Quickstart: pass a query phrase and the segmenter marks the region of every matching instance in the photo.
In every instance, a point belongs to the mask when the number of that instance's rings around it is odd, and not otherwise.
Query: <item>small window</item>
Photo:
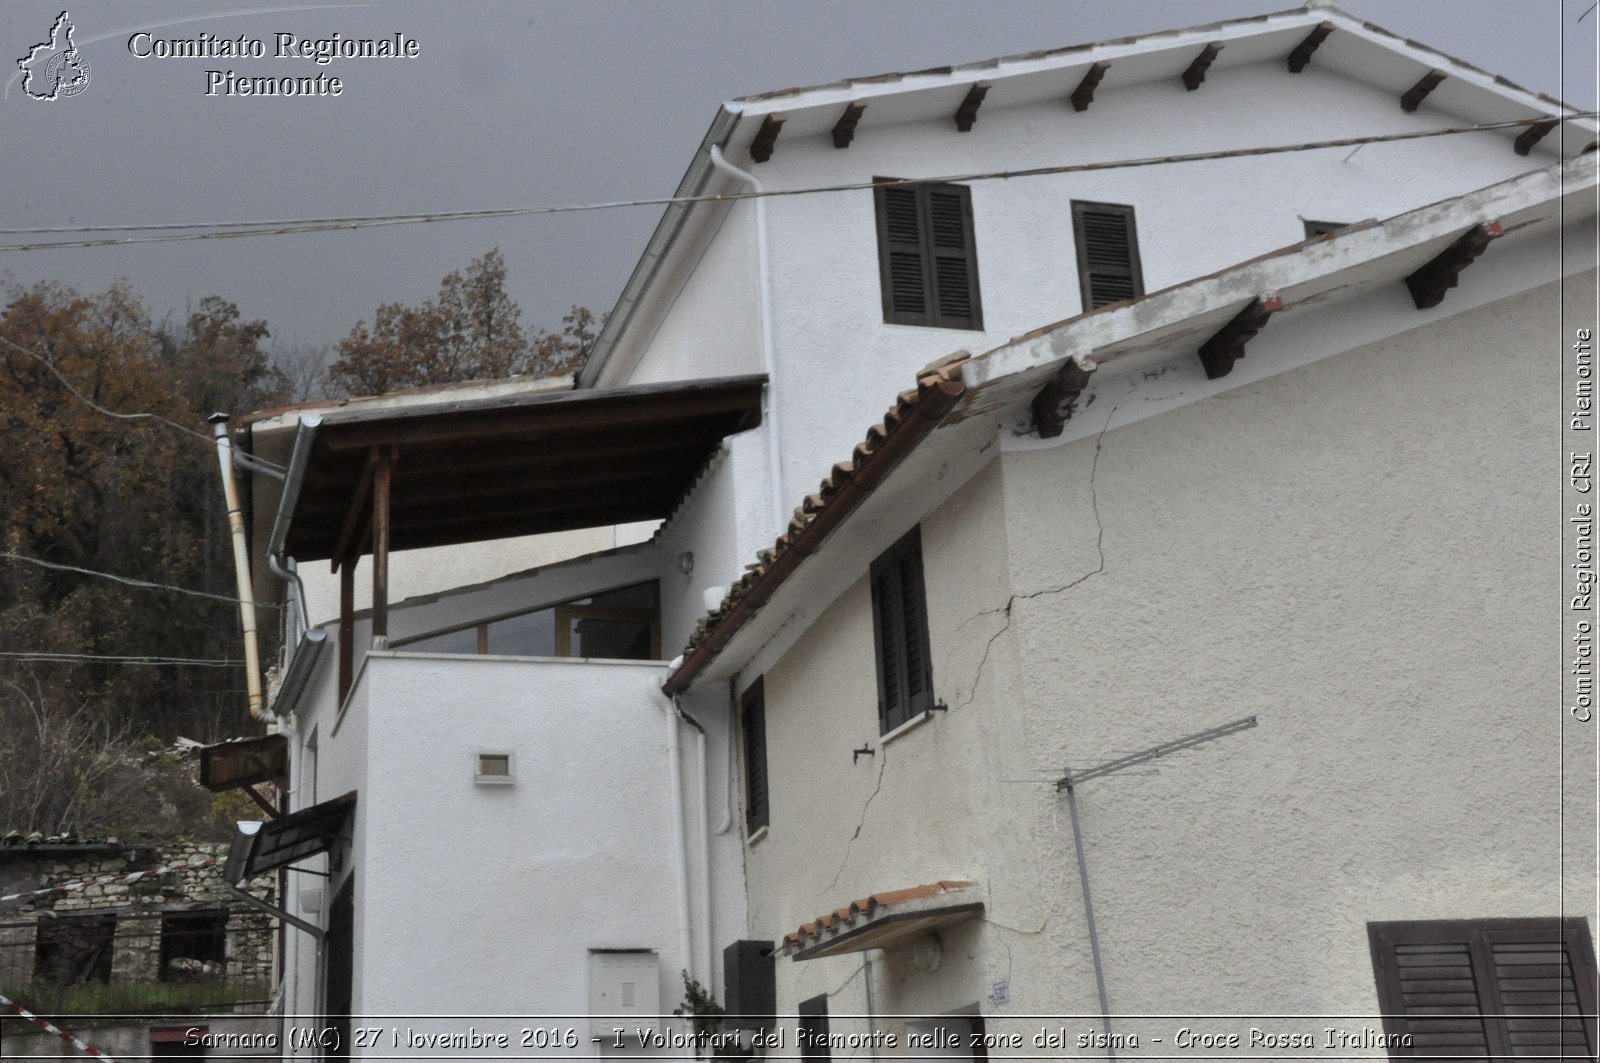
[[[1324,221],[1304,220],[1305,238],[1310,239],[1336,233],[1348,227],[1349,223]]]
[[[1409,1037],[1409,1046],[1390,1049],[1391,1059],[1430,1055],[1488,1056],[1498,1058],[1535,1054],[1549,1058],[1594,1059],[1596,1047],[1595,1017],[1582,1007],[1595,999],[1595,955],[1585,919],[1539,919],[1369,923],[1369,937],[1386,1035]]]
[[[1139,298],[1144,293],[1133,206],[1073,201],[1072,210],[1083,308],[1085,312],[1116,303]]]
[[[160,980],[192,980],[211,977],[220,977],[225,974],[228,914],[225,910],[165,912],[161,919],[159,974]]]
[[[826,1061],[831,1059],[831,1050],[828,1042],[829,1029],[828,997],[825,993],[801,1001],[798,1006],[798,1046],[801,1059],[807,1061]]]
[[[931,703],[932,681],[919,528],[915,528],[874,562],[870,573],[878,673],[880,733],[889,732],[929,710]]]
[[[759,678],[741,696],[741,727],[743,738],[745,759],[747,834],[752,835],[770,823],[765,724],[764,693],[763,679]]]
[[[513,754],[508,751],[480,751],[475,754],[475,770],[474,781],[480,784],[511,784],[515,781]]]
[[[874,190],[884,321],[889,323],[978,330],[983,328],[970,192],[964,185],[922,183],[878,187]]]
[[[59,985],[105,984],[110,982],[116,926],[116,914],[95,914],[65,915],[50,919],[41,919],[37,925],[35,951],[35,979]]]

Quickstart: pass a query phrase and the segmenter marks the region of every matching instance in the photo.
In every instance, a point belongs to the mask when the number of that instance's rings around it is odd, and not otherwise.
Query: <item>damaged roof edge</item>
[[[917,389],[902,394],[881,423],[870,429],[864,442],[856,446],[851,461],[835,465],[828,479],[797,510],[785,534],[731,587],[720,606],[699,623],[682,663],[673,670],[661,687],[668,696],[683,693],[799,565],[856,509],[891,470],[937,427],[966,391],[959,372],[969,356],[963,353],[920,374]]]

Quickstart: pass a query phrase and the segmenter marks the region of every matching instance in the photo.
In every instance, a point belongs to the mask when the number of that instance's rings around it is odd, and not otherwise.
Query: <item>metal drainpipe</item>
[[[213,427],[231,533],[243,635],[249,710],[252,717],[259,720],[266,717],[259,659],[256,624],[256,613],[242,513],[233,469],[232,446],[227,430],[228,414],[216,413],[207,419]]]
[[[781,435],[776,389],[777,379],[766,208],[766,198],[759,197],[754,200],[757,243],[757,264],[761,321],[763,366],[766,377],[764,422],[767,428],[770,490],[775,535],[782,534],[790,519],[784,507],[785,493],[783,489],[781,459],[779,450]],[[764,184],[752,174],[728,163],[718,146],[714,144],[708,149],[711,162],[716,169],[747,184],[752,192],[765,192]]]
[[[699,959],[708,990],[712,979],[711,924],[710,848],[707,751],[708,739],[705,729],[696,718],[682,709],[679,698],[674,696],[672,700],[678,715],[696,730],[696,760],[699,777],[697,818],[700,833],[701,849],[695,868],[696,885],[699,891],[697,913],[700,926],[700,944]]]
[[[1090,892],[1088,874],[1074,789],[1069,779],[1065,787],[1068,799],[1070,817],[1073,831],[1091,953],[1102,1017],[1103,1028],[1108,1040],[1108,1059],[1117,1059],[1112,1031],[1110,1011]]]
[[[678,944],[683,969],[691,979],[695,978],[692,931],[690,921],[690,903],[687,866],[687,844],[682,792],[681,767],[681,748],[678,724],[678,714],[674,705],[670,701],[665,705],[656,705],[662,713],[666,728],[666,734],[672,826],[674,838],[674,875],[677,894]],[[659,695],[659,689],[652,678],[651,685]]]
[[[309,615],[304,585],[297,572],[297,566],[293,559],[282,559],[279,555],[269,554],[267,558],[269,570],[284,580],[290,587],[290,596],[295,605],[295,610],[286,619],[285,643],[287,650],[284,663],[286,668],[301,634],[310,628]],[[294,630],[293,617],[298,616],[299,630]]]

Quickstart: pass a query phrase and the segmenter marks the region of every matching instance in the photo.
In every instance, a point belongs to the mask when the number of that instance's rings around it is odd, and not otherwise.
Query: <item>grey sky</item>
[[[1282,9],[1291,0],[976,0],[929,2],[898,0],[483,0],[473,3],[408,2],[319,7],[263,4],[94,2],[69,5],[92,82],[79,96],[47,102],[26,99],[15,79],[0,106],[0,228],[233,220],[476,209],[670,195],[721,100],[767,90],[1085,42]],[[334,342],[383,300],[416,301],[433,294],[442,275],[498,244],[527,323],[556,327],[571,302],[609,310],[661,210],[633,208],[601,213],[98,249],[0,253],[0,269],[24,285],[48,278],[93,291],[126,277],[157,316],[214,293],[232,299],[286,341]],[[1578,21],[1593,0],[1344,0],[1342,9],[1579,107],[1595,108],[1597,11]],[[420,43],[415,60],[336,59],[328,65],[269,58],[273,33],[305,37],[409,35]],[[338,75],[345,84],[340,98],[207,98],[205,70],[221,68],[251,75]],[[267,39],[269,59],[140,59],[128,54],[128,36],[143,29],[159,37],[242,34]],[[10,0],[0,11],[6,78],[29,46],[47,37],[62,1]],[[1294,117],[1278,114],[1261,123],[1261,144],[1293,140]]]

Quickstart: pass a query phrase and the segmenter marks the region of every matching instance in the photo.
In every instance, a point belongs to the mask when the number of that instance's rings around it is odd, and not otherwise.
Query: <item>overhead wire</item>
[[[39,651],[0,651],[0,659],[6,660],[66,663],[95,661],[131,665],[178,665],[204,667],[237,667],[243,665],[243,661],[223,659],[193,658],[147,655],[110,655]]]
[[[172,584],[148,581],[61,563],[52,562],[7,551],[0,551],[0,559],[22,562],[53,570],[82,574],[96,577],[139,588],[162,590],[232,604],[244,604],[238,598],[196,590]],[[279,609],[278,605],[267,603],[251,602],[261,608]]]
[[[65,376],[49,357],[20,344],[4,336],[0,336],[0,343],[44,365],[72,395],[102,415],[121,420],[152,420],[198,438],[211,447],[215,445],[214,437],[153,412],[141,412],[125,413],[106,408],[84,394]],[[283,467],[257,457],[251,459],[280,472],[284,471]]]
[[[634,207],[727,203],[758,199],[842,192],[930,182],[964,183],[1209,161],[1423,139],[1505,129],[1526,128],[1548,122],[1600,117],[1600,111],[1582,111],[1558,115],[1469,125],[1246,148],[1234,148],[1181,154],[914,178],[845,182],[826,185],[687,196],[668,196],[574,204],[397,214],[383,214],[272,220],[0,229],[1,236],[112,232],[149,232],[166,234],[0,245],[0,251],[54,250],[352,230],[440,222],[588,212]],[[170,232],[181,229],[208,229],[202,232]]]

